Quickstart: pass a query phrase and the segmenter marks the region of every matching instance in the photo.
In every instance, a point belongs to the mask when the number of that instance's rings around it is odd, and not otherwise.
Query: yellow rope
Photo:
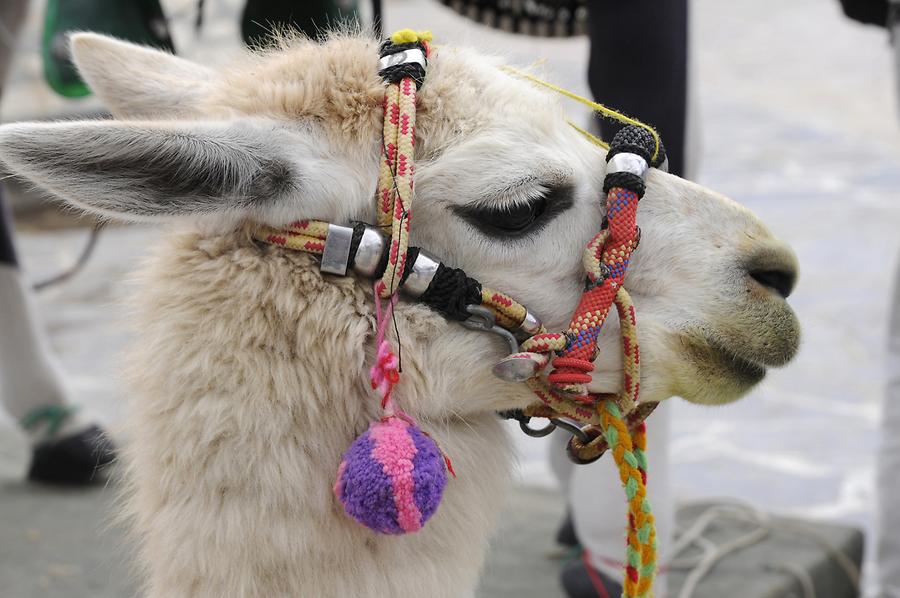
[[[543,80],[533,75],[510,66],[503,66],[503,70],[509,73],[545,87],[582,104],[603,115],[623,123],[638,126],[648,131],[653,137],[655,144],[655,149],[650,161],[658,159],[661,142],[659,136],[653,127],[610,108],[581,96],[554,84]],[[586,131],[577,127],[573,127],[602,148],[605,144],[600,140]]]
[[[571,127],[584,136],[587,140],[593,144],[606,150],[610,147],[608,143],[584,129],[575,124],[574,122],[569,119],[566,120],[570,127]]]
[[[396,31],[390,37],[391,41],[395,44],[413,43],[420,42],[429,42],[433,40],[433,36],[431,30],[426,30],[417,32],[409,28]]]

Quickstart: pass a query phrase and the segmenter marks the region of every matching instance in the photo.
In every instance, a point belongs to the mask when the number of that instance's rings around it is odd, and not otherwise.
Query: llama
[[[294,39],[273,50],[247,54],[222,71],[99,35],[74,35],[71,48],[81,74],[119,120],[0,126],[0,158],[15,172],[74,205],[113,219],[166,221],[170,231],[139,271],[132,315],[135,332],[126,374],[133,396],[125,451],[128,504],[148,597],[471,597],[510,477],[512,453],[496,411],[523,407],[534,400],[526,386],[498,380],[490,368],[509,351],[498,338],[470,331],[415,303],[399,302],[396,311],[404,373],[394,399],[451,455],[458,478],[450,480],[441,507],[421,532],[399,537],[378,535],[347,517],[331,492],[341,453],[380,411],[368,383],[374,323],[370,281],[320,274],[316,259],[306,254],[257,244],[248,232],[255,222],[279,227],[298,219],[373,222],[383,94],[375,40],[339,34],[322,43]],[[553,331],[564,328],[582,292],[581,252],[603,218],[603,153],[567,125],[557,97],[501,70],[501,62],[468,49],[441,46],[431,60],[417,109],[418,166],[412,242],[528,305]],[[676,395],[707,405],[734,400],[797,352],[799,324],[786,302],[798,269],[793,254],[749,210],[697,184],[651,170],[638,218],[643,233],[626,281],[640,320],[643,400],[656,402]],[[622,376],[615,317],[600,338],[601,351],[591,391],[616,392]],[[510,206],[546,205],[524,226],[510,220]]]

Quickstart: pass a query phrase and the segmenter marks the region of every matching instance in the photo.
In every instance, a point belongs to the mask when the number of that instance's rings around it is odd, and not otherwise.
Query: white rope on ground
[[[691,598],[699,584],[716,564],[728,555],[761,542],[776,529],[789,529],[811,540],[821,547],[846,575],[854,589],[854,595],[858,595],[860,587],[860,572],[856,564],[842,551],[836,548],[818,531],[803,523],[783,520],[773,521],[770,515],[751,505],[734,500],[724,504],[715,504],[704,510],[690,526],[677,537],[672,550],[673,558],[669,565],[668,570],[687,570],[688,574],[677,598]],[[724,518],[750,523],[756,526],[752,531],[721,544],[716,544],[703,535],[715,521]],[[805,598],[817,598],[812,576],[802,568],[791,563],[763,564],[766,569],[786,572],[797,579]],[[678,554],[693,546],[699,548],[702,554],[692,557],[676,558]]]
[[[816,598],[815,586],[811,575],[801,567],[791,563],[782,563],[777,565],[773,564],[764,565],[764,569],[787,573],[794,576],[800,583],[804,598]]]

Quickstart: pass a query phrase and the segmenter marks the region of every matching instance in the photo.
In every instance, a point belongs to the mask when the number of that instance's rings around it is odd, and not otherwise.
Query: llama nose
[[[754,281],[763,287],[773,291],[783,298],[787,298],[794,289],[798,275],[798,265],[796,256],[789,246],[779,241],[766,241],[762,247],[758,247],[746,263],[747,275]]]

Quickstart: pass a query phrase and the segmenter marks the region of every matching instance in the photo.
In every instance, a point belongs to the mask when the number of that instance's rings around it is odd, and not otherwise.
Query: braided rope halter
[[[596,110],[627,124],[610,143],[604,185],[607,212],[604,224],[585,249],[582,261],[586,275],[585,290],[566,332],[550,333],[526,307],[506,294],[483,286],[459,269],[449,268],[425,251],[408,245],[412,203],[414,198],[416,92],[424,81],[431,34],[400,30],[381,46],[380,74],[387,83],[384,101],[383,139],[377,192],[377,227],[359,223],[350,228],[313,220],[298,221],[283,229],[259,227],[253,237],[263,242],[321,256],[321,271],[344,276],[348,270],[375,280],[376,322],[376,361],[370,372],[372,388],[379,394],[385,415],[351,445],[341,465],[335,490],[350,515],[378,532],[401,533],[418,530],[438,505],[413,502],[413,487],[420,491],[423,484],[439,499],[445,483],[444,468],[454,474],[449,459],[424,440],[413,419],[394,406],[391,392],[400,379],[399,361],[385,338],[386,325],[401,292],[470,327],[500,334],[510,342],[511,354],[494,366],[494,373],[505,380],[526,383],[539,400],[525,409],[505,415],[519,420],[522,429],[531,435],[547,435],[558,425],[573,432],[567,451],[575,463],[590,463],[611,449],[628,502],[627,548],[623,590],[625,598],[649,597],[656,569],[656,531],[646,489],[647,473],[645,420],[657,404],[639,403],[640,359],[634,306],[623,284],[629,261],[641,238],[635,217],[650,165],[664,168],[665,152],[656,133],[651,127],[525,74],[524,76],[591,105]],[[388,464],[381,460],[373,468],[401,472],[391,478],[385,496],[393,517],[385,520],[377,505],[359,505],[347,499],[349,458],[362,453],[361,460],[378,452],[377,440],[390,434],[390,442],[414,446],[411,451]],[[587,391],[598,352],[597,339],[613,305],[619,316],[623,362],[622,392],[616,394],[598,394]],[[444,458],[440,471],[432,466],[428,477],[416,476],[412,460],[417,451]],[[540,431],[527,426],[531,417],[548,418],[552,424]],[[367,485],[362,491],[370,501],[373,490]],[[582,130],[595,143],[606,145]]]

